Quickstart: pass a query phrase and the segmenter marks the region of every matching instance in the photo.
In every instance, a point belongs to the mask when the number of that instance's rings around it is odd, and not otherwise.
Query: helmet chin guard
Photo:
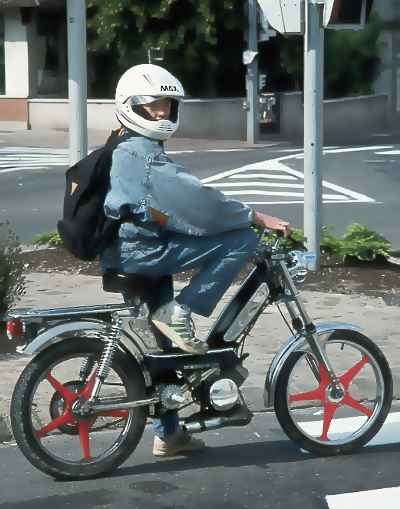
[[[159,66],[151,64],[143,64],[132,67],[125,72],[120,79],[117,86],[115,99],[116,105],[116,114],[117,118],[122,125],[127,128],[152,139],[163,141],[171,137],[179,127],[179,109],[178,104],[180,99],[184,98],[185,93],[180,81],[165,69]],[[155,120],[151,120],[143,116],[132,107],[143,104],[147,104],[162,98],[166,98],[175,99],[177,104],[175,114],[169,119]]]

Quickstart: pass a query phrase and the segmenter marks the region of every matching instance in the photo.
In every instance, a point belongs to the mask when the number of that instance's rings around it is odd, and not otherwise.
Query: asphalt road
[[[250,425],[244,428],[224,429],[202,434],[209,447],[206,451],[192,456],[156,460],[151,454],[152,430],[148,427],[141,443],[133,455],[113,475],[97,480],[74,482],[58,482],[34,469],[15,446],[1,446],[0,451],[0,509],[67,509],[102,508],[137,509],[202,509],[206,507],[214,509],[297,509],[301,507],[309,509],[344,509],[381,507],[385,509],[395,509],[390,497],[395,493],[397,505],[400,491],[399,470],[400,448],[398,443],[366,447],[354,454],[338,457],[315,457],[301,451],[283,435],[273,413],[256,414]],[[363,497],[375,501],[373,505],[363,502]],[[399,435],[398,422],[393,433]],[[385,443],[385,438],[378,443]]]
[[[378,231],[388,238],[395,247],[400,247],[400,230],[397,225],[400,214],[400,203],[398,199],[398,185],[400,181],[400,145],[388,142],[383,138],[375,140],[373,144],[341,147],[327,147],[323,164],[324,193],[323,224],[334,225],[334,233],[341,234],[350,223],[358,222]],[[304,182],[302,148],[286,144],[278,144],[271,147],[233,150],[229,149],[190,151],[181,150],[170,153],[172,157],[201,179],[232,197],[248,203],[262,211],[288,219],[294,226],[302,227]],[[3,146],[0,150],[0,221],[9,219],[23,243],[30,243],[33,235],[54,230],[61,214],[67,159],[66,150],[52,149],[28,149]]]

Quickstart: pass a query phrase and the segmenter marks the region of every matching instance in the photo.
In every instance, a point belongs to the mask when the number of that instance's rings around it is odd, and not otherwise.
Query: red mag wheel
[[[119,466],[135,449],[142,435],[146,421],[146,409],[112,410],[99,412],[87,417],[78,417],[73,411],[73,406],[77,399],[84,401],[90,397],[94,385],[98,363],[104,345],[101,341],[85,338],[70,338],[49,348],[34,358],[23,371],[14,390],[11,406],[11,422],[15,438],[19,447],[29,461],[37,468],[53,477],[70,478],[91,478],[109,472]],[[109,376],[102,386],[98,402],[103,402],[143,399],[145,395],[145,387],[142,374],[136,362],[117,351]],[[85,380],[80,381],[80,369],[88,358],[94,359],[93,368]]]
[[[338,330],[326,337],[322,344],[339,380],[339,387],[332,387],[324,367],[319,364],[310,350],[296,351],[289,356],[278,378],[275,399],[275,409],[278,420],[288,436],[302,448],[314,453],[324,455],[332,455],[352,452],[369,442],[381,428],[387,416],[391,406],[393,386],[390,368],[382,352],[369,338],[357,332],[349,330]]]

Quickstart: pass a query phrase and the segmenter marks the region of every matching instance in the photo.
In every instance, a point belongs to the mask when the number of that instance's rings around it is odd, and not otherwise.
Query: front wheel
[[[23,371],[15,387],[11,404],[11,423],[16,442],[27,459],[37,468],[53,477],[64,478],[86,479],[99,476],[114,469],[127,459],[136,447],[143,433],[146,421],[146,409],[142,407],[126,410],[115,410],[103,411],[84,418],[75,418],[72,410],[74,402],[79,398],[83,401],[89,397],[94,383],[96,371],[104,346],[101,341],[87,338],[70,338],[52,346],[35,357]],[[103,384],[99,396],[99,402],[121,401],[145,399],[145,384],[139,366],[134,362],[117,350],[109,375]]]
[[[381,350],[367,337],[355,331],[349,330],[337,330],[329,335],[321,344],[339,380],[339,391],[331,387],[328,375],[309,349],[294,351],[287,359],[278,377],[274,404],[276,414],[280,424],[287,435],[303,449],[321,455],[334,455],[352,452],[369,442],[380,430],[390,410],[392,398],[393,384],[390,368]],[[320,420],[310,420],[310,415],[320,416]]]

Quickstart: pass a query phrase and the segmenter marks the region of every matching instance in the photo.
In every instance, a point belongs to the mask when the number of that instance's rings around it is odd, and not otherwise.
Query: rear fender
[[[276,386],[279,375],[286,361],[294,351],[303,350],[308,350],[309,348],[308,343],[302,334],[297,334],[290,337],[286,343],[282,347],[275,356],[267,373],[264,390],[264,405],[268,408],[273,406],[275,397]],[[329,337],[332,333],[338,330],[351,330],[360,332],[362,329],[355,325],[347,323],[335,322],[322,322],[315,325],[316,327],[316,335]]]
[[[19,353],[23,355],[34,356],[53,345],[62,341],[66,341],[72,336],[81,335],[98,340],[103,340],[109,333],[109,325],[101,321],[89,320],[77,320],[60,323],[47,329],[24,347],[18,349]],[[122,333],[119,339],[120,348],[125,354],[130,355],[135,359],[142,369],[146,385],[149,387],[152,383],[151,377],[148,371],[144,369],[143,358],[143,353],[134,339]],[[90,334],[96,332],[101,334],[95,335]]]

